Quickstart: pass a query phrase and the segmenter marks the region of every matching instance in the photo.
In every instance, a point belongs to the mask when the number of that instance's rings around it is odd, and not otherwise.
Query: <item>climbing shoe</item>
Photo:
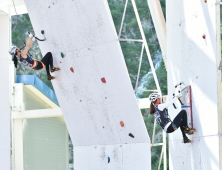
[[[55,77],[50,75],[48,75],[48,80],[52,80],[56,78]]]
[[[190,134],[191,133],[195,132],[196,130],[197,129],[190,128],[187,126],[183,126],[184,133]]]
[[[60,70],[60,68],[55,67],[51,67],[51,72],[54,72]]]
[[[188,139],[185,135],[183,138],[184,143],[190,143],[191,141],[192,140]]]

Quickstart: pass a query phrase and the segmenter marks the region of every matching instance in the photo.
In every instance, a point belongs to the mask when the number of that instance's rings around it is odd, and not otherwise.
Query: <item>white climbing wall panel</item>
[[[61,1],[55,0],[43,0],[37,1],[25,0],[26,5],[36,36],[41,37],[40,31],[44,29],[47,40],[39,43],[43,56],[50,50],[54,58],[54,65],[61,68],[61,71],[54,73],[56,79],[52,81],[62,111],[73,143],[75,147],[75,170],[85,170],[94,169],[117,169],[138,170],[151,169],[150,158],[150,140],[134,95],[122,53],[115,30],[108,5],[106,0],[65,0]],[[125,127],[120,127],[120,121],[124,121]],[[66,54],[64,58],[61,57],[61,52]],[[106,84],[100,80],[105,77]],[[74,73],[69,70],[72,66],[74,70]],[[135,138],[130,137],[129,133],[133,134]],[[110,163],[108,163],[108,157],[110,157]]]
[[[167,12],[166,16],[167,24],[167,44],[168,68],[168,93],[169,97],[173,93],[174,85],[182,81],[184,81],[186,85],[192,85],[193,126],[198,130],[192,136],[188,136],[193,142],[189,144],[182,144],[182,135],[179,128],[176,132],[169,135],[169,146],[170,170],[198,170],[211,169],[215,170],[219,169],[219,134],[218,121],[217,76],[217,69],[216,36],[216,2],[215,0],[204,2],[204,0],[167,0],[166,3]],[[168,111],[173,119],[181,109],[175,110],[172,106]],[[201,36],[206,35],[205,39]],[[179,102],[177,104],[179,107]]]
[[[108,145],[86,146],[79,146],[75,147],[74,154],[74,162],[75,168],[79,169],[88,170],[90,169],[95,170],[133,170],[137,169],[142,170],[151,169],[150,165],[151,163],[151,155],[148,156],[147,153],[150,152],[150,146],[146,144],[142,144],[138,143],[139,144],[128,144]],[[109,156],[110,161],[108,164],[108,158]],[[85,164],[82,163],[83,159],[85,162]],[[140,151],[144,150],[144,152]],[[91,158],[93,157],[94,159]]]
[[[1,53],[0,58],[0,75],[1,79],[0,98],[0,149],[0,165],[1,169],[9,170],[10,168],[10,158],[11,154],[10,145],[10,94],[10,74],[9,70],[10,66],[10,57],[7,51],[7,50],[9,46],[9,16],[7,15],[0,15],[0,49]]]

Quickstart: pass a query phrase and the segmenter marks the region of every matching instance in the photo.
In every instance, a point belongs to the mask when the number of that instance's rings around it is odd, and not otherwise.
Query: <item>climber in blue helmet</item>
[[[14,62],[16,69],[17,67],[17,56],[19,60],[19,61],[25,65],[25,66],[29,66],[31,68],[36,70],[40,70],[46,67],[47,74],[48,80],[51,80],[55,78],[53,75],[52,77],[49,70],[49,66],[51,68],[51,72],[57,71],[61,69],[53,66],[53,59],[52,54],[53,53],[49,52],[43,57],[41,61],[37,60],[36,60],[29,55],[28,52],[32,45],[35,40],[35,38],[30,32],[29,35],[29,39],[26,45],[24,50],[21,53],[21,50],[15,46],[12,46],[9,50],[10,55],[13,55],[14,57]]]
[[[166,133],[171,133],[175,131],[176,129],[180,127],[181,133],[182,131],[183,139],[184,143],[190,143],[191,141],[186,135],[186,133],[192,133],[196,131],[196,129],[190,128],[188,127],[187,122],[187,112],[184,110],[180,111],[173,121],[169,118],[166,108],[167,108],[175,102],[180,96],[177,96],[170,100],[169,102],[165,103],[162,104],[161,100],[161,96],[157,93],[152,93],[151,95],[150,93],[149,99],[151,103],[150,106],[150,114],[154,114],[154,116],[156,120],[158,123]]]

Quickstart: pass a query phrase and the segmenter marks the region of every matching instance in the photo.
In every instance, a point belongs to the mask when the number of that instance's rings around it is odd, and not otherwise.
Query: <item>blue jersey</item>
[[[163,130],[165,126],[170,122],[171,122],[171,121],[168,116],[168,114],[166,108],[162,109],[164,110],[162,111],[158,109],[158,105],[156,105],[155,108],[154,116],[159,125],[162,127]]]

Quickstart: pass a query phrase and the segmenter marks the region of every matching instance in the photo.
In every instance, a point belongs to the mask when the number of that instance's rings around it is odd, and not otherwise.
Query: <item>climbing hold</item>
[[[206,35],[204,33],[202,37],[203,37],[204,40],[206,37]]]
[[[70,70],[74,73],[74,70],[71,66]]]
[[[65,56],[61,51],[61,57],[64,58]]]
[[[110,157],[108,157],[108,163],[110,163]]]
[[[61,64],[61,61],[60,62]]]
[[[44,30],[41,30],[41,33],[44,34]]]
[[[121,127],[124,127],[124,123],[125,122],[121,121],[120,122]]]
[[[130,132],[129,135],[130,137],[134,138],[134,134],[133,136]]]
[[[207,0],[205,0],[205,3],[207,3]]]
[[[101,81],[104,83],[106,83],[106,79],[104,78],[105,77],[101,78]]]

